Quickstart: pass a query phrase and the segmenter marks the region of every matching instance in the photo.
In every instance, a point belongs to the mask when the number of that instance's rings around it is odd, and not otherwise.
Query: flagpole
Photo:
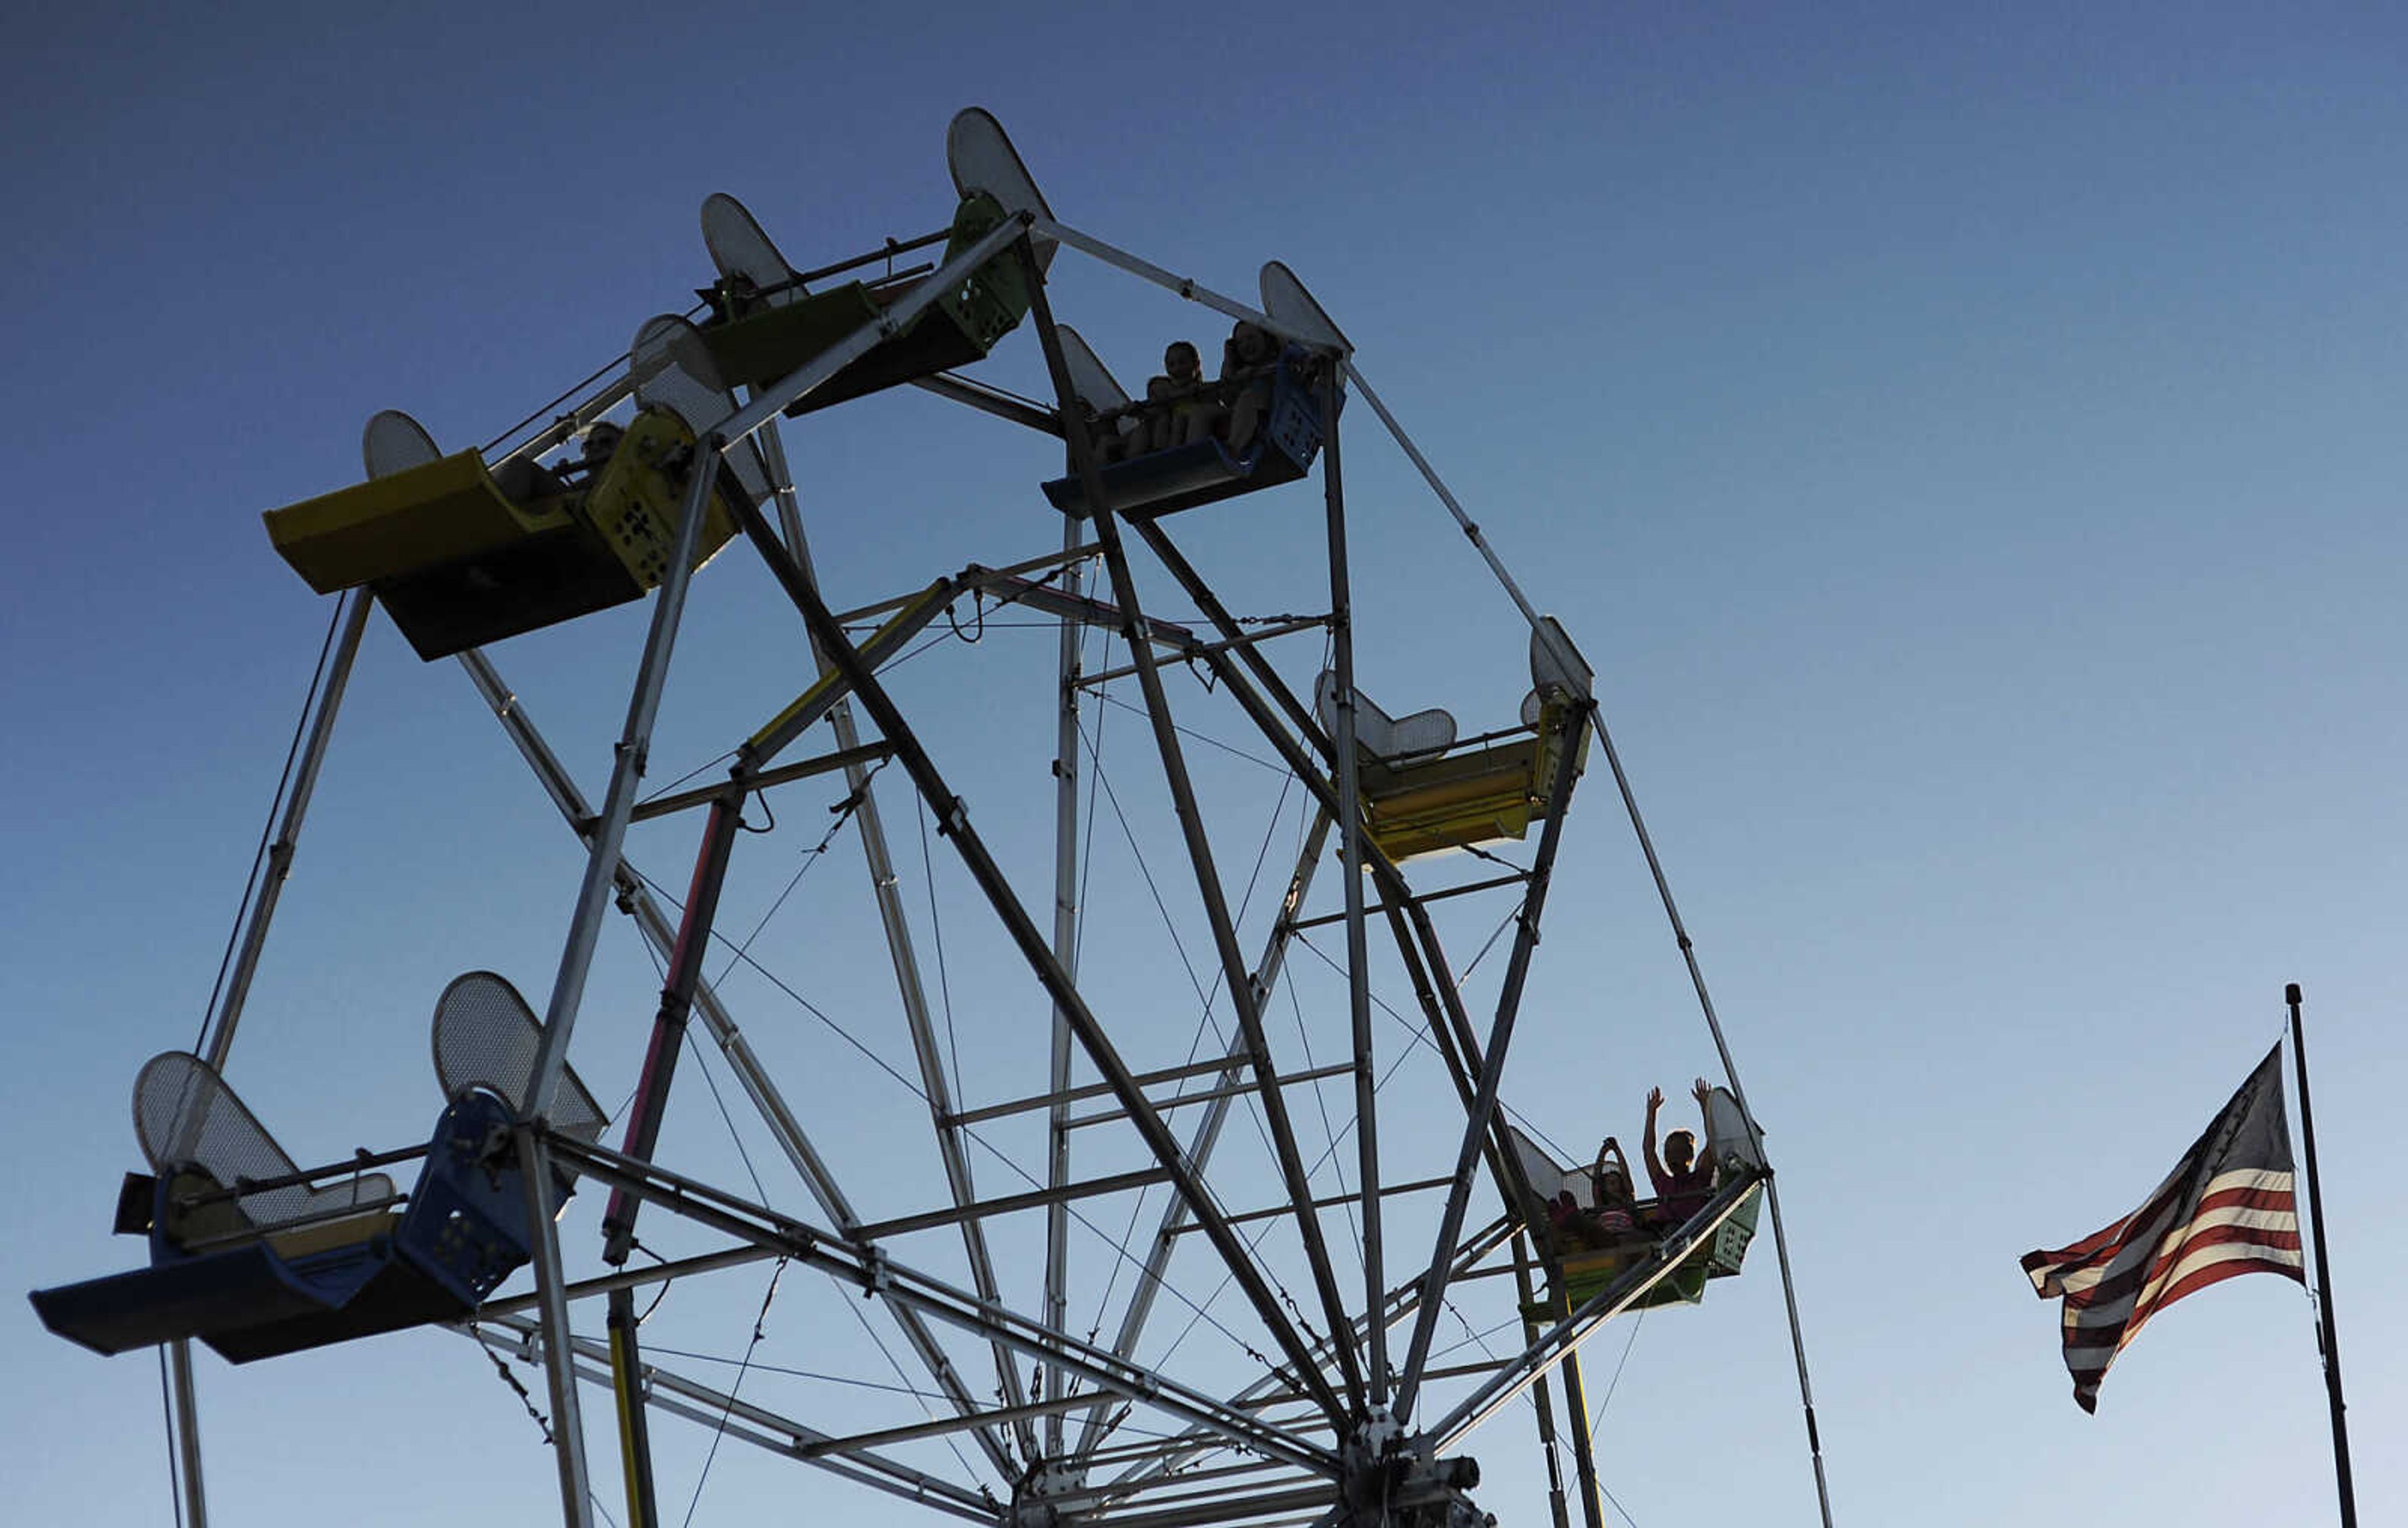
[[[2299,1091],[2302,1135],[2304,1140],[2310,1215],[2315,1248],[2320,1323],[2318,1336],[2329,1401],[2342,1528],[2355,1528],[2357,1523],[2335,1322],[2309,1085],[2302,1034],[2300,986],[2293,982],[2285,988]]]

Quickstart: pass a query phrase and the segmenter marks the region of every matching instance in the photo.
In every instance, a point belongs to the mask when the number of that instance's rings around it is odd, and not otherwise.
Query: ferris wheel
[[[1285,265],[1264,265],[1254,302],[1226,296],[1057,220],[999,124],[971,108],[947,131],[953,212],[935,231],[802,270],[733,196],[705,201],[698,306],[643,322],[626,353],[484,447],[448,451],[407,413],[369,421],[364,482],[265,514],[274,551],[335,608],[316,688],[203,1043],[145,1065],[135,1088],[144,1173],[128,1175],[116,1223],[149,1245],[143,1266],[34,1292],[50,1330],[106,1354],[164,1345],[174,1379],[187,1516],[204,1522],[191,1344],[239,1363],[434,1328],[505,1376],[552,1438],[565,1521],[664,1522],[670,1486],[738,1442],[939,1516],[1019,1527],[1482,1521],[1473,1438],[1509,1410],[1532,1415],[1550,1463],[1555,1528],[1602,1521],[1585,1419],[1581,1345],[1627,1312],[1710,1301],[1779,1215],[1763,1143],[1572,636],[1533,604],[1358,368],[1350,339]],[[227,1056],[375,607],[425,661],[456,661],[581,851],[583,871],[552,969],[462,973],[433,999],[434,1126],[396,1120],[391,1146],[307,1167],[236,1096]],[[1694,984],[1725,1081],[1696,1090],[1701,1123],[1628,1154],[1567,1150],[1512,1109],[1508,1067],[1558,863],[1581,849],[1574,802],[1627,814]],[[993,553],[897,589],[823,586],[780,422],[907,386],[1060,442],[1062,465],[992,520]],[[1482,559],[1526,640],[1480,660],[1496,681],[1464,722],[1418,695],[1368,696],[1357,665],[1383,617],[1357,618],[1340,426],[1370,412]],[[589,795],[504,670],[510,640],[649,598],[649,624],[602,790]],[[1053,267],[1066,252],[1230,320],[1217,369],[1191,344],[1133,393],[1053,306]],[[686,614],[741,560],[786,609],[746,664],[710,668],[749,719],[712,736],[672,736],[661,720]],[[659,980],[640,1058],[604,1054],[581,1029],[609,941],[641,951]],[[1028,398],[967,371],[1024,331],[1041,355],[1052,396]],[[1213,518],[1242,512],[1275,555],[1208,573]],[[682,843],[691,869],[655,880],[643,859]]]

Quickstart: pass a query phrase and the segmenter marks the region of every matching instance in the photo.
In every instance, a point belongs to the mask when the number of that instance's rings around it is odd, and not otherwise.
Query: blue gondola
[[[120,1206],[120,1231],[148,1232],[150,1266],[31,1293],[36,1310],[50,1331],[106,1355],[176,1339],[200,1339],[231,1362],[244,1362],[423,1323],[465,1319],[533,1254],[528,1196],[513,1145],[514,1098],[484,1075],[532,1055],[533,1015],[502,978],[477,972],[452,984],[436,1011],[437,1066],[452,1096],[423,1154],[419,1178],[405,1197],[388,1177],[344,1163],[303,1175],[205,1061],[173,1051],[146,1065],[136,1089],[137,1127],[157,1173],[146,1195],[129,1194]],[[602,1115],[572,1073],[552,1110],[558,1129],[589,1139],[601,1131]],[[555,1215],[573,1189],[568,1175],[555,1172],[546,1200]]]
[[[1115,440],[1123,414],[1143,422],[1169,411],[1216,406],[1234,415],[1245,394],[1253,392],[1261,410],[1261,425],[1235,447],[1215,434],[1099,467],[1101,484],[1116,513],[1154,517],[1299,479],[1310,469],[1324,441],[1324,414],[1321,389],[1325,365],[1301,348],[1290,346],[1263,376],[1209,385],[1197,394],[1175,399],[1140,401],[1097,418],[1098,440]],[[1043,491],[1054,507],[1081,519],[1090,512],[1080,479],[1073,473],[1043,483]]]

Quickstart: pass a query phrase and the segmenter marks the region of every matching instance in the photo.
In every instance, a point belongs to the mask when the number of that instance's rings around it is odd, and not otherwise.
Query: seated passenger
[[[1616,1141],[1610,1136],[1601,1146],[1591,1175],[1596,1224],[1613,1240],[1629,1240],[1644,1236],[1627,1164]]]
[[[608,421],[598,421],[587,428],[582,441],[578,465],[590,480],[603,469],[616,452],[624,435],[624,427]]]
[[[558,472],[528,456],[516,456],[493,468],[492,476],[495,486],[507,498],[524,506],[539,499],[565,495],[572,490]]]
[[[1549,1221],[1555,1234],[1555,1248],[1558,1255],[1576,1251],[1603,1249],[1612,1245],[1614,1238],[1598,1220],[1582,1208],[1570,1189],[1562,1189],[1548,1206]]]
[[[1165,348],[1164,373],[1150,379],[1146,394],[1149,401],[1148,450],[1156,451],[1185,444],[1215,433],[1223,412],[1214,399],[1197,396],[1204,388],[1199,352],[1193,343],[1181,339]]]
[[[1684,1222],[1711,1199],[1715,1171],[1711,1159],[1698,1160],[1695,1135],[1685,1129],[1674,1131],[1665,1137],[1662,1159],[1657,1158],[1656,1118],[1665,1097],[1660,1087],[1650,1089],[1642,1146],[1645,1162],[1656,1198],[1652,1219],[1658,1229],[1670,1230]],[[1712,1088],[1701,1078],[1697,1080],[1692,1091],[1704,1116]]]
[[[1225,346],[1219,379],[1230,382],[1265,370],[1278,361],[1283,348],[1278,339],[1250,321],[1239,320]],[[1246,387],[1232,400],[1226,440],[1232,453],[1242,454],[1252,440],[1268,403],[1268,387]]]

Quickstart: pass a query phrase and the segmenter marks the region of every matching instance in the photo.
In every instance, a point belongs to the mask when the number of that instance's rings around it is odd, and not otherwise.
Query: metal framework
[[[467,1332],[490,1352],[544,1369],[565,1522],[595,1521],[581,1387],[609,1391],[631,1523],[657,1522],[649,1416],[683,1418],[868,1489],[971,1521],[1129,1528],[1402,1519],[1464,1523],[1477,1470],[1454,1455],[1479,1424],[1529,1393],[1555,1472],[1552,1374],[1564,1381],[1584,1521],[1600,1521],[1576,1356],[1582,1340],[1667,1276],[1756,1186],[1734,1179],[1661,1252],[1570,1313],[1471,1362],[1441,1344],[1442,1317],[1467,1304],[1508,1323],[1559,1270],[1515,1237],[1533,1199],[1503,1131],[1505,1071],[1589,728],[1603,736],[1577,655],[1526,598],[1355,366],[1351,344],[1283,269],[1258,310],[1125,252],[1025,201],[857,330],[697,431],[676,534],[596,809],[487,653],[461,654],[466,676],[586,854],[513,1144],[530,1187],[569,1170],[609,1197],[599,1246],[539,1202],[533,1290],[489,1303]],[[1355,676],[1357,625],[1340,449],[1340,402],[1359,394],[1456,518],[1565,676],[1534,852],[1499,875],[1495,856],[1399,866],[1370,829]],[[928,393],[1061,440],[1091,514],[1063,519],[1058,550],[998,549],[1020,560],[939,573],[923,588],[838,613],[821,591],[778,418],[998,258],[1018,264],[1055,398],[1044,407],[947,372],[920,382]],[[1067,249],[1280,337],[1318,368],[1320,532],[1283,553],[1326,560],[1326,609],[1252,624],[1239,618],[1159,516],[1116,512],[1053,306],[1047,261]],[[703,970],[748,801],[842,782],[841,815],[858,841],[944,1195],[929,1204],[862,1210]],[[1081,982],[1081,950],[1102,694],[1131,679],[1148,742],[1210,953],[1201,1016],[1226,1017],[1218,1052],[1167,1061],[1144,1015],[1115,1010]],[[644,1351],[638,1301],[769,1259],[824,1275],[902,1340],[918,1420],[808,1418],[672,1368]],[[1041,888],[1007,874],[959,785],[982,760],[941,757],[890,680],[896,659],[960,603],[1009,605],[1055,620],[1052,856]],[[808,686],[738,749],[724,781],[641,798],[683,614],[719,456],[751,452],[773,490],[765,507],[735,505],[742,541],[801,619],[791,668]],[[1033,1094],[953,1073],[883,810],[898,788],[926,815],[1046,1008],[1044,1090]],[[554,1132],[546,1123],[614,905],[666,968],[649,1060],[616,1149]],[[809,1200],[781,1208],[652,1160],[693,1016]],[[1251,914],[1216,849],[1232,831],[1196,778],[1197,727],[1234,727],[1274,759],[1304,807],[1280,897]],[[207,1051],[224,1063],[322,760],[371,601],[344,596],[322,685]],[[1340,996],[1311,995],[1343,1059],[1320,1064],[1274,1037],[1274,995],[1308,1002],[1289,978],[1294,948],[1322,927],[1343,930]],[[1383,1079],[1412,1060],[1457,1104],[1445,1160],[1400,1158],[1381,1121]],[[1146,1189],[1168,1189],[1148,1238],[1105,1251],[1117,1305],[1083,1336],[1071,1308],[1097,1204],[1136,1225]],[[685,814],[702,831],[688,895],[672,910],[627,856],[630,824]],[[1476,991],[1459,977],[1433,908],[1502,909],[1513,930],[1500,980]],[[1012,1191],[982,1193],[974,1168],[987,1125],[1039,1120],[1043,1158]],[[188,1521],[205,1522],[190,1356],[179,1342],[167,1355]],[[1153,1322],[1168,1295],[1226,1335],[1207,1380],[1190,1379]],[[634,377],[609,374],[509,454],[541,453],[633,394]],[[1316,1158],[1288,1098],[1342,1079],[1342,1122]],[[631,1262],[642,1210],[673,1218],[686,1251],[659,1267]],[[1256,1125],[1255,1159],[1223,1172],[1226,1127],[1241,1115]],[[1147,613],[1145,589],[1169,589],[1200,617],[1195,627]],[[1332,708],[1316,712],[1308,682],[1326,660]],[[1309,912],[1323,871],[1336,874],[1336,905]],[[1412,995],[1398,1010],[1375,988],[1396,972]],[[1013,1216],[1041,1218],[1039,1234],[997,1240]],[[1122,661],[1090,662],[1098,630]],[[1436,1215],[1399,1207],[1443,1189]],[[824,727],[825,746],[781,757]]]

